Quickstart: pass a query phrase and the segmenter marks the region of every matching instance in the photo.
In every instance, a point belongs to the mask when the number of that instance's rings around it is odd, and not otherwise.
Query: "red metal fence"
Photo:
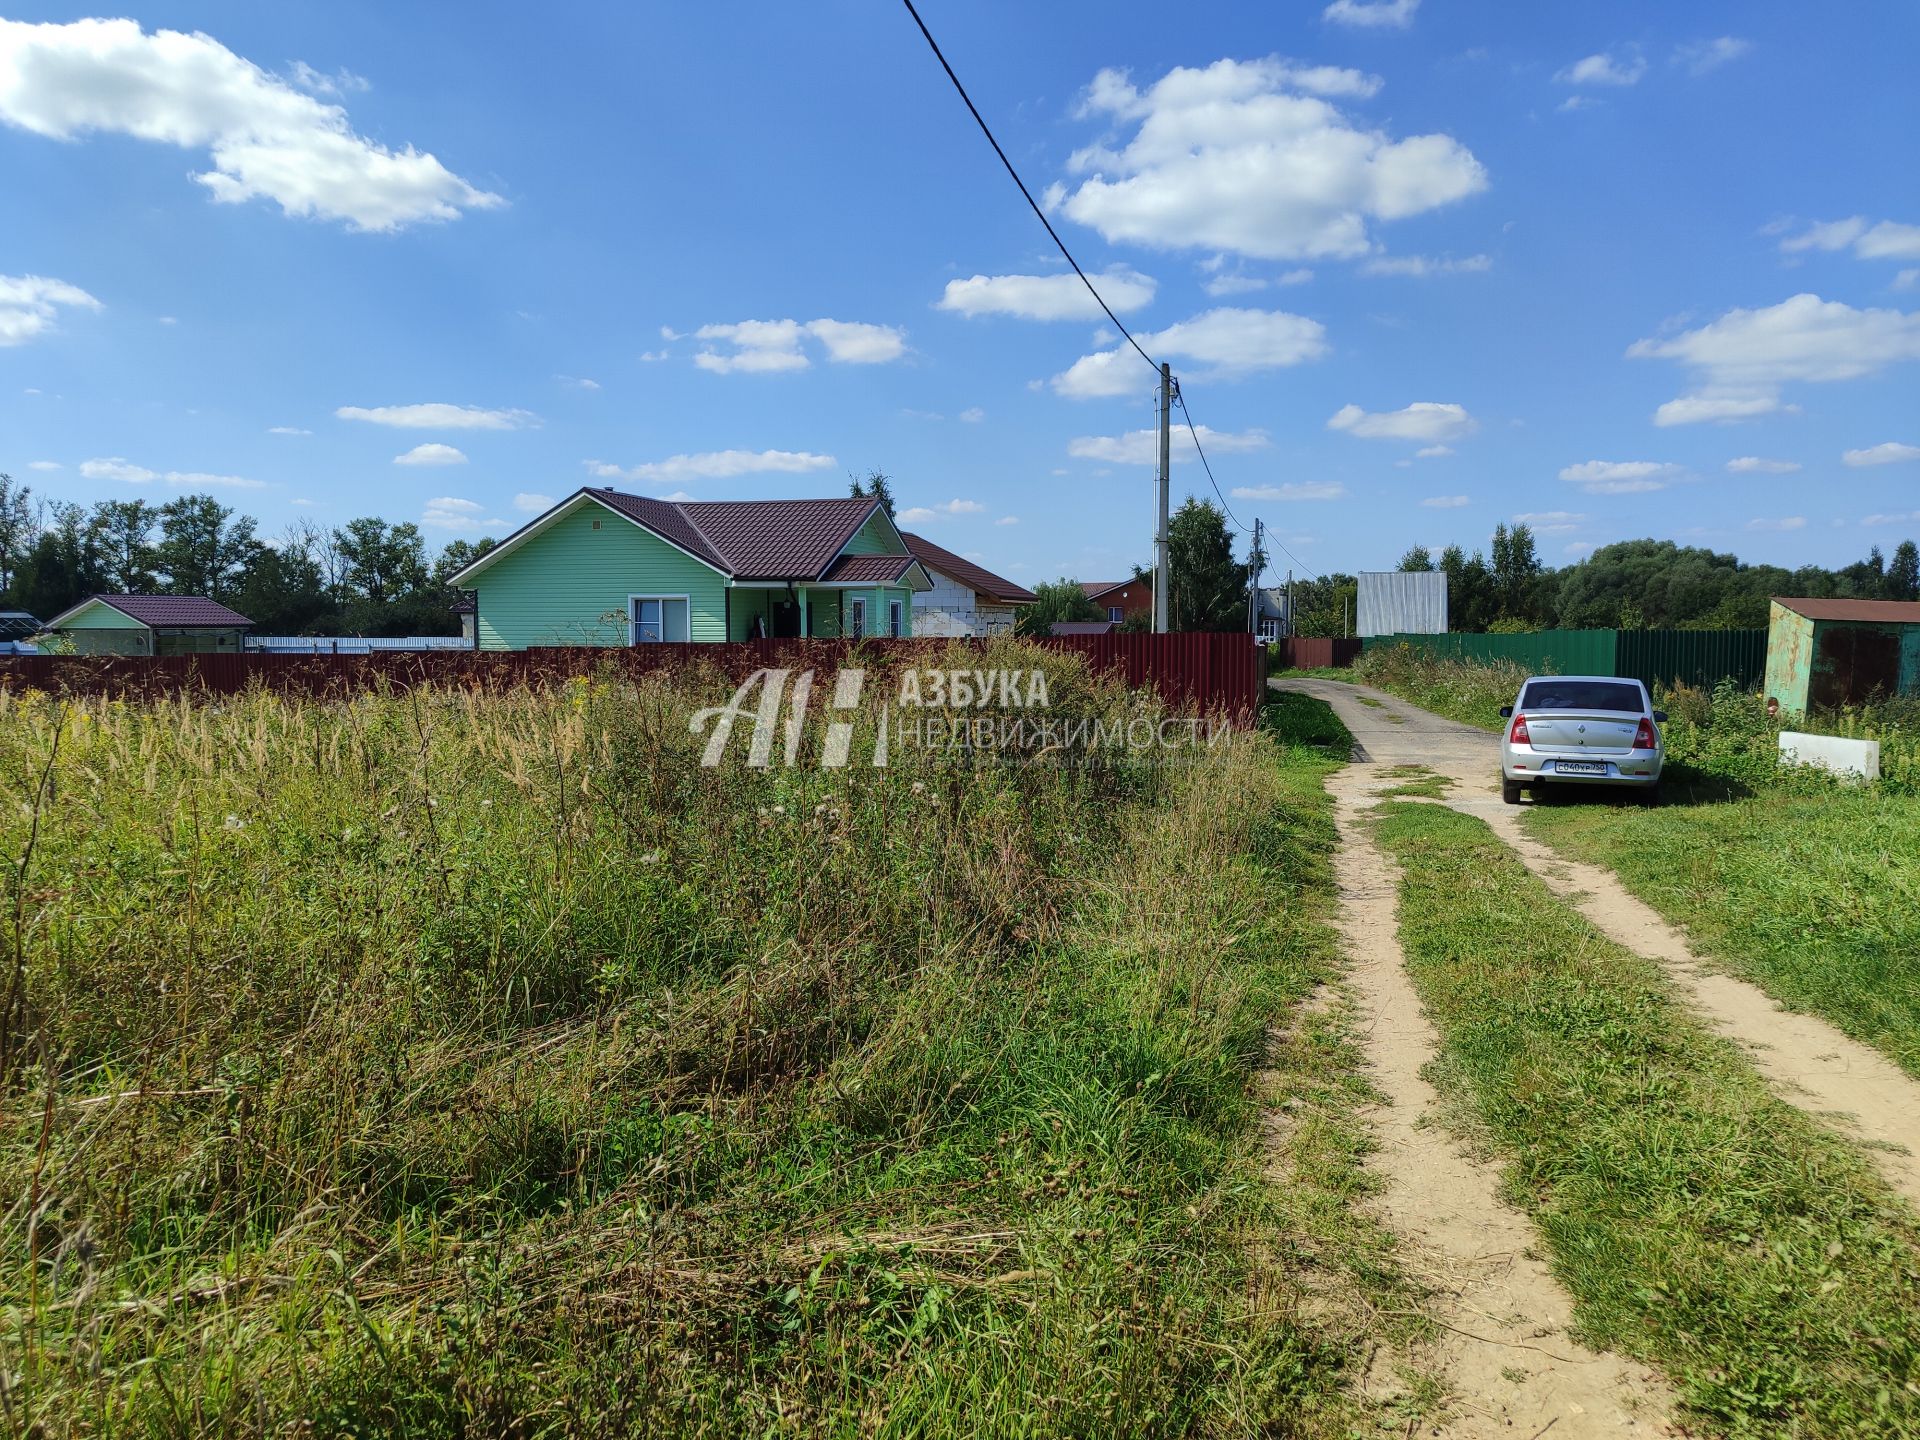
[[[1322,637],[1295,637],[1277,641],[1280,652],[1278,663],[1281,668],[1344,668],[1352,665],[1362,651],[1362,641],[1358,638]]]
[[[284,694],[335,698],[375,687],[441,684],[487,689],[560,682],[613,666],[631,676],[706,667],[737,683],[759,667],[827,670],[852,665],[883,672],[909,667],[984,665],[989,641],[921,638],[898,640],[765,639],[731,644],[542,648],[518,652],[447,651],[350,655],[216,654],[161,657],[23,656],[0,660],[0,690],[34,688],[63,693],[149,698],[185,693],[231,696],[256,685]],[[1115,634],[1037,638],[1028,643],[1045,650],[1084,655],[1094,670],[1117,672],[1130,687],[1154,687],[1168,705],[1193,713],[1224,711],[1245,722],[1264,700],[1264,655],[1247,634]],[[972,653],[954,660],[955,646]]]

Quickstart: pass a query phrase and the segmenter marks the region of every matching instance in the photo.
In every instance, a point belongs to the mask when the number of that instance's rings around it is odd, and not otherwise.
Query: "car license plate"
[[[1569,761],[1557,761],[1555,767],[1556,773],[1576,775],[1603,776],[1607,773],[1606,764],[1599,762]]]

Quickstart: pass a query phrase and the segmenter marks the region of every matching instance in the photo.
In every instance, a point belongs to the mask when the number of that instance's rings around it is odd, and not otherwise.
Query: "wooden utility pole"
[[[1170,416],[1172,385],[1169,364],[1164,362],[1160,366],[1159,409],[1159,460],[1157,490],[1157,525],[1155,545],[1154,632],[1165,634],[1169,629],[1170,564],[1169,559],[1170,460]]]
[[[1256,637],[1259,633],[1260,599],[1259,581],[1264,560],[1261,550],[1261,540],[1264,523],[1256,516],[1253,537],[1253,548],[1250,557],[1251,579],[1249,599],[1250,630]]]

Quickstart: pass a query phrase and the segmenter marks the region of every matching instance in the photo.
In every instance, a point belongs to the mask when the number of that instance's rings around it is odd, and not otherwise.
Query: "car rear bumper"
[[[1603,757],[1574,757],[1536,752],[1526,747],[1508,747],[1503,750],[1502,771],[1505,780],[1522,784],[1545,783],[1573,785],[1579,784],[1649,788],[1660,784],[1664,757],[1657,751],[1635,751]],[[1558,768],[1563,763],[1603,766],[1602,773],[1584,773]]]

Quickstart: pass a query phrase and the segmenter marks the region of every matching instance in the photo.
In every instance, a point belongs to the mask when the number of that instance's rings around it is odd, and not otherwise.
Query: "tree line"
[[[373,636],[458,634],[460,627],[448,578],[497,543],[493,539],[455,540],[431,554],[417,525],[362,516],[334,529],[309,521],[297,521],[276,537],[261,538],[256,519],[222,505],[210,494],[187,494],[158,505],[141,499],[77,503],[35,499],[30,489],[0,473],[0,609],[24,610],[45,622],[94,593],[203,595],[249,616],[257,633]]]
[[[1444,571],[1449,577],[1450,628],[1463,631],[1529,630],[1546,628],[1671,629],[1765,628],[1773,596],[1920,601],[1920,549],[1911,538],[1898,543],[1890,560],[1876,544],[1864,559],[1834,570],[1812,564],[1795,568],[1741,562],[1736,555],[1654,539],[1629,540],[1602,547],[1577,563],[1557,570],[1541,564],[1529,526],[1496,526],[1489,555],[1476,550],[1469,558],[1458,545],[1448,546],[1436,560],[1424,546],[1414,546],[1399,561],[1401,571]]]

